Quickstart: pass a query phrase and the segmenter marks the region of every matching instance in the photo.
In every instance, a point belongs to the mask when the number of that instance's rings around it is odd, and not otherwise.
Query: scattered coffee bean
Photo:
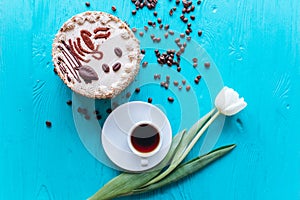
[[[93,113],[97,115],[99,114],[99,111],[97,110],[96,109]]]
[[[172,97],[168,97],[168,101],[172,103],[173,101],[174,103],[174,98]]]
[[[202,78],[201,74],[200,76],[199,74],[196,78],[199,80]]]
[[[175,41],[175,43],[179,43],[180,42],[180,38],[176,38]]]
[[[144,54],[147,52],[143,49],[141,49],[141,53]]]
[[[139,34],[142,38],[144,34],[145,33],[141,32]]]
[[[192,61],[196,63],[198,62],[198,59],[197,58],[193,58]]]
[[[152,99],[153,100],[150,96],[148,99],[148,103],[152,103]]]
[[[167,30],[169,29],[170,25],[166,24],[168,25],[165,25],[164,29]]]
[[[188,18],[184,18],[183,21],[185,23],[189,22],[188,21]]]
[[[186,85],[186,91],[189,91],[191,88],[192,87],[188,85],[187,87]]]
[[[169,14],[171,17],[173,14],[173,9],[170,9]]]
[[[179,5],[180,4],[180,0],[176,0],[175,4],[176,2],[176,5]]]
[[[193,67],[195,68],[199,65],[197,63],[193,63]]]
[[[195,16],[193,15],[191,15],[190,18],[191,20],[195,20]]]
[[[148,64],[149,63],[145,61],[142,63],[142,67],[146,67]]]
[[[162,19],[160,18],[158,18],[157,21],[160,25],[162,21]]]
[[[177,67],[177,71],[180,72],[181,71],[181,67]]]
[[[170,30],[168,31],[170,35],[174,35],[174,31]]]
[[[144,26],[144,30],[147,32],[149,28],[148,26]]]
[[[184,32],[183,34],[182,32],[180,35],[181,38],[184,38],[185,36]]]
[[[69,100],[65,103],[67,103],[67,105],[71,106],[72,105],[72,101],[70,100]]]
[[[153,14],[156,18],[157,15],[157,12],[155,11],[154,10]]]
[[[127,94],[126,92],[126,98],[130,98],[131,94],[129,91]]]
[[[197,3],[197,5],[200,5],[201,4],[201,0],[198,0]]]
[[[185,85],[186,84],[186,80],[182,80],[182,84]]]
[[[97,115],[96,118],[97,120],[101,120],[102,118],[102,116],[101,115]]]
[[[110,114],[112,111],[111,107],[110,109],[109,107],[106,111],[106,113]]]
[[[195,78],[194,81],[197,85],[199,83],[199,79]]]
[[[57,76],[58,73],[56,67],[55,69],[54,67],[53,71]]]
[[[167,82],[168,81],[170,81],[170,76],[168,74],[166,77]]]
[[[210,67],[210,63],[209,62],[205,62],[204,65],[207,69],[208,68]]]
[[[165,33],[164,36],[167,40],[168,37],[168,33]]]
[[[117,9],[116,6],[112,6],[111,8],[113,12],[114,10],[114,13]]]
[[[178,89],[181,90],[182,88],[182,86],[179,86]]]
[[[191,36],[189,36],[185,38],[187,39],[185,40],[190,41],[191,40]]]
[[[118,62],[116,63],[112,66],[113,71],[116,72],[121,68],[121,63]]]
[[[175,81],[173,82],[174,86],[178,86],[179,85],[178,81]]]
[[[136,10],[132,10],[132,14],[135,15],[136,15],[137,11]]]
[[[141,92],[140,91],[140,88],[136,88],[135,91],[137,93]]]
[[[45,123],[48,128],[52,127],[52,123],[50,121],[46,121]]]
[[[198,35],[199,37],[202,36],[202,31],[198,31]]]
[[[88,7],[90,7],[90,2],[86,2],[85,5]]]

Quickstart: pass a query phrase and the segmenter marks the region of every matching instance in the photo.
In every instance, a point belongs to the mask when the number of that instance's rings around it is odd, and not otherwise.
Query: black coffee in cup
[[[146,123],[143,123],[137,126],[133,129],[130,137],[130,141],[134,149],[136,149],[136,151],[143,153],[149,153],[155,150],[158,146],[160,142],[160,136],[159,132],[155,127],[150,124]]]

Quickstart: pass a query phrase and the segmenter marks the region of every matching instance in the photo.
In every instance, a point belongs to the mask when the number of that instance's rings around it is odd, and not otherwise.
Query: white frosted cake
[[[52,48],[52,55],[56,71],[67,86],[77,93],[92,98],[97,98],[102,99],[114,97],[127,87],[134,79],[139,70],[140,62],[141,58],[139,41],[135,37],[133,33],[127,25],[115,16],[102,12],[86,12],[74,16],[66,22],[64,24],[55,37]]]

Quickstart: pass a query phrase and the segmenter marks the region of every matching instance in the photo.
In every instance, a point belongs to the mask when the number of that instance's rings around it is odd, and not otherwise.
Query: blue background
[[[180,182],[154,192],[132,197],[134,199],[205,199],[209,200],[224,199],[300,199],[300,131],[299,127],[300,57],[300,11],[300,2],[295,0],[280,1],[262,0],[247,1],[243,0],[204,0],[201,6],[196,6],[196,20],[193,24],[193,37],[206,50],[217,65],[225,85],[235,88],[248,101],[248,107],[238,115],[226,119],[224,128],[216,146],[236,143],[237,147],[231,154],[202,171]],[[134,7],[130,1],[90,1],[91,5],[88,9],[84,1],[58,0],[54,1],[42,0],[33,1],[0,0],[0,94],[1,98],[0,131],[0,199],[86,199],[117,174],[118,172],[103,165],[90,155],[79,139],[74,125],[71,107],[66,105],[66,101],[71,99],[72,93],[53,72],[53,64],[51,60],[51,44],[56,32],[65,21],[75,14],[89,10],[100,10],[112,13],[111,6],[116,4],[117,10],[116,15],[129,23],[133,27],[142,27],[150,20],[155,20],[148,8],[138,11],[136,16],[131,16],[131,11]],[[170,24],[171,29],[183,32],[185,25],[179,21],[179,9],[171,19],[168,14],[170,7],[175,5],[175,1],[164,1],[160,0],[156,9],[164,22]],[[209,100],[204,100],[203,110],[208,111],[211,106]],[[203,91],[199,90],[197,94],[205,99],[206,89],[203,81]],[[175,128],[179,122],[174,116],[170,121]],[[53,127],[48,129],[45,125],[46,120],[52,121]],[[200,38],[196,36],[197,28],[203,30],[203,34]],[[146,100],[148,94],[144,93],[139,99]],[[199,152],[194,149],[192,158]]]

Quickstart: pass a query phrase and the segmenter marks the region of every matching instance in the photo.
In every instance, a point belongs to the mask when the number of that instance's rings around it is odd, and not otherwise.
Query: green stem
[[[219,115],[220,113],[221,112],[217,111],[201,129],[194,138],[186,149],[182,155],[179,159],[179,162],[181,162],[188,154],[191,150],[202,135],[206,130],[213,122]]]

